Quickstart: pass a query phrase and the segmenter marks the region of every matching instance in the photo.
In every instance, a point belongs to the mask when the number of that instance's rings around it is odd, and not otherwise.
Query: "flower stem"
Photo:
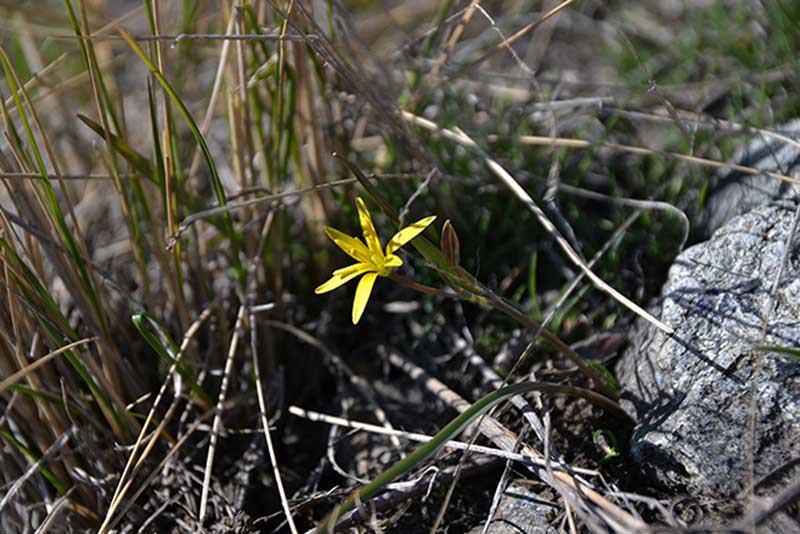
[[[593,380],[602,393],[612,399],[617,399],[619,395],[616,389],[601,371],[590,364],[556,335],[541,326],[504,299],[478,283],[467,292],[458,286],[454,286],[457,292],[446,292],[414,281],[397,273],[392,273],[389,278],[412,289],[435,296],[447,298],[459,298],[490,306],[504,313],[523,325],[535,335],[540,333],[544,339],[571,361],[587,377]]]
[[[436,296],[448,298],[458,298],[482,305],[492,307],[508,315],[526,327],[535,335],[539,333],[552,345],[574,363],[583,374],[594,381],[599,389],[613,400],[619,397],[617,390],[603,373],[585,360],[553,333],[543,328],[501,297],[491,291],[460,266],[451,264],[447,261],[440,249],[432,244],[421,235],[414,239],[411,243],[447,281],[455,292],[446,292],[421,284],[395,273],[390,274],[390,278],[413,289]],[[395,224],[399,226],[399,218],[396,212],[375,187],[360,170],[357,166],[345,158],[334,154],[344,165],[350,169],[367,192]]]
[[[398,283],[406,286],[412,289],[435,296],[447,298],[462,298],[460,294],[440,290],[414,281],[402,275],[393,272],[389,277],[389,278]]]
[[[535,334],[539,333],[553,346],[577,366],[583,374],[594,381],[599,389],[611,399],[619,399],[619,392],[598,369],[591,365],[574,350],[557,336],[534,321],[515,307],[497,295],[490,292],[487,296],[494,307],[518,321]]]

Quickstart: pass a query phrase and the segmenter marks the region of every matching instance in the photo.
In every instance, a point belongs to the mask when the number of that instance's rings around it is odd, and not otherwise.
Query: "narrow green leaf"
[[[0,60],[20,118],[27,136],[30,147],[33,153],[38,171],[43,179],[37,183],[46,196],[46,205],[71,258],[71,263],[76,268],[84,290],[89,299],[94,313],[100,324],[104,324],[105,318],[93,281],[87,269],[86,261],[83,257],[67,223],[49,179],[48,172],[34,134],[25,112],[13,68],[4,49],[0,46]]]
[[[0,429],[0,434],[15,447],[33,462],[38,462],[41,456],[29,449],[6,429]],[[65,487],[58,480],[52,472],[42,463],[37,467],[42,474],[59,493],[62,494],[66,491]]]
[[[199,146],[206,162],[211,176],[211,183],[217,199],[219,206],[225,206],[227,202],[223,186],[209,148],[201,132],[187,108],[171,85],[140,47],[122,27],[116,26],[117,30],[131,49],[144,63],[178,109],[189,127]],[[225,212],[222,217],[226,235],[230,241],[232,262],[241,288],[245,288],[245,273],[239,253],[240,248],[239,237],[234,227],[229,213]]]
[[[39,305],[32,306],[32,310],[48,324],[61,329],[56,339],[66,337],[73,341],[79,339],[77,335],[72,329],[51,294],[41,282],[33,270],[29,268],[9,242],[0,236],[0,247],[7,255],[7,259],[14,268],[12,272],[19,288],[30,303]],[[21,274],[26,284],[17,279],[17,274]],[[47,316],[41,313],[42,308],[47,311]],[[29,290],[33,291],[32,295]]]
[[[783,355],[795,359],[800,359],[800,349],[791,348],[779,346],[767,345],[759,345],[755,347],[760,351],[770,352]]]
[[[113,107],[111,99],[106,85],[91,41],[83,39],[83,33],[79,22],[70,0],[65,0],[69,18],[75,34],[79,37],[78,42],[87,71],[90,69],[90,63],[93,70],[94,70],[102,103],[114,129],[117,133],[121,132],[120,124]]]
[[[136,170],[151,181],[156,182],[152,164],[149,160],[127,144],[118,136],[112,133],[107,135],[103,127],[85,115],[78,113],[76,117],[100,136],[111,144],[117,152],[123,156]]]
[[[132,316],[133,324],[148,343],[169,367],[176,364],[176,369],[184,380],[189,386],[192,393],[197,396],[204,407],[210,407],[211,403],[206,393],[197,383],[189,366],[182,360],[175,362],[180,350],[156,318],[146,312],[141,312]]]
[[[540,323],[542,319],[542,312],[539,301],[538,290],[538,249],[532,254],[529,267],[528,286],[528,291],[531,301],[531,309],[529,313],[530,317],[535,321]]]
[[[18,287],[28,301],[39,305],[32,305],[31,309],[47,332],[53,343],[59,347],[79,339],[78,335],[73,331],[49,292],[34,273],[4,238],[0,237],[0,247],[7,255],[15,269],[12,273]],[[66,351],[64,356],[82,379],[97,400],[120,426],[120,428],[125,428],[121,418],[110,399],[103,390],[96,382],[88,370],[73,351]],[[17,273],[21,273],[26,283],[19,279]],[[41,312],[41,308],[47,311],[47,315]],[[30,293],[29,288],[35,293]]]
[[[63,410],[64,405],[62,397],[51,393],[39,390],[20,384],[14,384],[8,388],[30,397],[40,399],[57,407]],[[100,421],[94,417],[82,406],[71,400],[68,403],[69,411],[74,415],[76,414],[88,421],[95,430],[106,433],[113,439],[113,437],[110,433],[107,425],[101,425]]]
[[[422,444],[404,459],[396,463],[368,484],[354,492],[338,505],[317,528],[317,532],[327,532],[332,530],[338,518],[358,503],[362,503],[376,494],[386,485],[398,477],[409,472],[416,466],[432,456],[448,441],[454,438],[471,423],[495,405],[515,395],[533,391],[539,391],[552,394],[564,394],[584,398],[604,408],[609,409],[626,417],[627,415],[618,404],[599,394],[586,389],[549,383],[535,382],[521,382],[497,390],[481,398],[449,423],[428,442]]]
[[[606,464],[615,458],[619,457],[620,454],[616,437],[612,432],[604,429],[598,429],[593,432],[592,437],[596,447],[604,453],[604,457],[600,460],[600,464]]]

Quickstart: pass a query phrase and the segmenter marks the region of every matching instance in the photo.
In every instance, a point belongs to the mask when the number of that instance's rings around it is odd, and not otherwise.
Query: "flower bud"
[[[442,228],[441,239],[440,244],[444,257],[448,264],[455,266],[460,264],[460,245],[458,237],[449,219],[444,224]]]

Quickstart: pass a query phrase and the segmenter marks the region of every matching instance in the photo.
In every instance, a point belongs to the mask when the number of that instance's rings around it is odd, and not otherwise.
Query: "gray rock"
[[[736,170],[724,169],[713,178],[708,202],[700,217],[699,227],[704,236],[708,237],[728,221],[757,207],[784,200],[797,201],[800,197],[800,186],[768,176],[748,174]],[[800,147],[785,142],[760,133],[747,145],[735,154],[731,161],[737,164],[765,171],[769,171],[800,179]],[[800,120],[796,120],[773,130],[792,139],[800,141]]]
[[[672,337],[642,323],[617,368],[623,392],[624,405],[638,421],[631,444],[633,457],[663,484],[688,490],[692,495],[733,496],[742,490],[747,479],[751,382],[758,357],[754,345],[759,345],[771,287],[778,271],[794,212],[776,205],[757,208],[728,222],[708,241],[685,250],[674,262],[663,290],[660,319],[676,329]],[[772,353],[765,353],[757,374],[757,411],[755,471],[757,481],[798,456],[800,439],[800,361]],[[770,319],[766,344],[800,348],[800,237],[795,238],[783,273]]]
[[[524,485],[512,481],[501,497],[496,513],[487,530],[487,534],[555,534],[559,530],[552,524],[560,511],[559,507],[536,493]],[[470,530],[468,534],[481,534],[483,530],[483,524]]]

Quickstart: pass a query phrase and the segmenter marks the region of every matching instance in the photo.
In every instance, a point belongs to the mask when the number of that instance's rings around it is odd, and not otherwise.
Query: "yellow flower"
[[[435,220],[436,216],[428,216],[398,231],[386,245],[385,254],[382,249],[369,213],[361,198],[357,198],[356,203],[365,243],[356,237],[351,237],[331,227],[325,227],[326,235],[340,248],[359,263],[357,263],[334,271],[332,278],[315,289],[316,294],[328,292],[363,274],[356,290],[352,312],[352,323],[357,324],[365,308],[377,276],[388,277],[392,270],[402,265],[402,259],[394,254],[399,248],[413,239]]]

